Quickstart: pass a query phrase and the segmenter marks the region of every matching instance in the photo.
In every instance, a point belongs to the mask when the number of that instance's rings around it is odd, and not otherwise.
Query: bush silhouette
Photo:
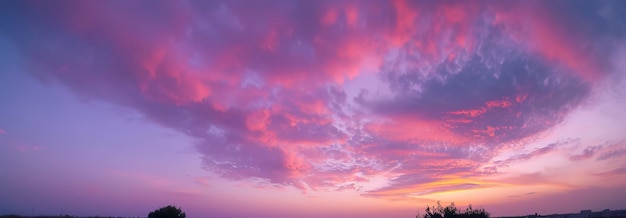
[[[185,218],[186,214],[180,209],[170,205],[170,206],[163,207],[159,209],[149,213],[148,218]]]
[[[426,206],[425,213],[421,218],[489,218],[489,213],[482,209],[473,209],[471,205],[469,205],[465,212],[461,212],[453,203],[445,207],[441,206],[440,202],[437,202],[437,206],[430,207]],[[420,218],[419,213],[415,218]]]

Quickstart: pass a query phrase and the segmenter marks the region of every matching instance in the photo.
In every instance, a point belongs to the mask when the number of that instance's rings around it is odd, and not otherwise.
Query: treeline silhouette
[[[440,202],[437,202],[437,205],[431,207],[427,206],[423,215],[418,214],[415,218],[489,218],[489,213],[482,209],[473,209],[471,205],[463,212],[458,209],[453,202],[445,208],[441,206]],[[149,213],[147,218],[186,218],[186,214],[181,209],[171,205],[162,207]],[[101,216],[94,216],[82,217],[65,215],[53,216],[31,216],[9,215],[2,215],[0,218],[136,218],[134,217],[123,217]]]
[[[163,207],[149,213],[147,218],[185,218],[186,215],[181,209],[171,205]],[[72,216],[68,215],[48,216],[41,215],[37,216],[32,216],[10,215],[1,215],[0,218],[141,218],[139,217],[125,217],[103,216]]]
[[[48,216],[42,215],[34,216],[30,216],[12,215],[2,215],[0,218],[141,218],[139,217],[124,217],[104,216],[73,216],[68,215]]]
[[[442,207],[441,203],[438,201],[436,206],[431,207],[427,206],[425,210],[425,214],[421,215],[420,216],[419,212],[416,218],[489,218],[490,214],[483,209],[484,208],[478,209],[473,209],[471,205],[463,212],[456,207],[454,203],[452,203],[446,207]]]

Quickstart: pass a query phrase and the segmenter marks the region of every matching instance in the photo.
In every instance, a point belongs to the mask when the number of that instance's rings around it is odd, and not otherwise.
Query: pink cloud
[[[12,37],[30,73],[38,78],[63,84],[80,95],[134,108],[154,122],[197,139],[196,150],[202,155],[203,167],[227,179],[260,179],[275,185],[292,186],[301,189],[357,189],[368,177],[388,173],[397,175],[388,187],[373,191],[369,194],[403,196],[416,185],[437,183],[443,175],[464,176],[479,175],[481,164],[495,155],[504,142],[522,139],[550,128],[558,123],[589,94],[590,84],[580,78],[594,80],[601,76],[598,59],[588,57],[587,49],[577,42],[586,40],[585,36],[563,39],[569,29],[552,29],[562,22],[548,11],[525,7],[508,10],[507,2],[488,7],[474,2],[432,3],[394,1],[390,2],[340,2],[333,4],[318,2],[259,2],[252,5],[227,2],[205,5],[194,2],[160,2],[147,11],[141,3],[109,3],[80,2],[75,5],[40,2],[24,6],[24,12],[33,19],[19,19],[18,29]],[[351,99],[342,86],[364,73],[374,73],[391,91],[390,97],[374,97],[373,87],[364,87],[362,94]],[[520,154],[497,164],[527,160],[556,150],[556,143],[526,154]],[[483,187],[471,182],[446,186],[435,186],[420,191],[426,193]],[[563,74],[551,62],[558,62],[571,70]],[[530,27],[521,26],[519,17],[530,17]],[[101,8],[119,8],[115,13]],[[588,158],[586,153],[573,159]]]
[[[400,141],[418,143],[426,141],[431,142],[444,143],[452,145],[460,145],[469,140],[461,136],[456,134],[448,129],[445,124],[437,121],[423,120],[417,119],[410,117],[396,117],[390,122],[373,122],[365,125],[365,128],[369,131],[386,139],[397,141]]]

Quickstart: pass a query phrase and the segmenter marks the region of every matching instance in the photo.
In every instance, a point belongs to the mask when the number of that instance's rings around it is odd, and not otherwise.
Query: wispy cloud
[[[540,148],[538,148],[530,152],[526,153],[517,154],[507,159],[503,160],[498,160],[493,163],[496,165],[501,166],[505,166],[511,163],[516,162],[523,161],[542,156],[559,149],[560,148],[558,147],[578,141],[575,139],[567,139],[569,140],[565,140],[552,143]]]
[[[525,196],[532,195],[536,194],[536,192],[529,192],[524,194],[518,195],[511,195],[508,197],[514,198],[521,197]]]
[[[606,149],[605,149],[598,155],[597,160],[606,160],[620,157],[626,155],[626,143],[623,141],[621,141],[616,143],[606,146]]]
[[[601,146],[592,146],[584,149],[582,154],[578,154],[576,155],[570,156],[569,160],[572,161],[578,161],[585,160],[591,158],[595,154],[596,150],[602,149],[601,148]]]
[[[615,168],[614,169],[599,173],[595,174],[598,176],[606,177],[610,177],[615,176],[622,175],[626,174],[626,166],[623,166]]]

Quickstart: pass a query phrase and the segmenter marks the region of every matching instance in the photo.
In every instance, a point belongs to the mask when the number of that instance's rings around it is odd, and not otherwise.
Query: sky
[[[166,205],[177,205],[191,217],[278,217],[413,217],[428,205],[454,203],[461,208],[471,204],[496,216],[557,213],[626,208],[626,6],[626,1],[376,1],[310,1],[245,0],[211,1],[73,1],[0,0],[0,214],[55,215],[145,216],[151,211]]]

